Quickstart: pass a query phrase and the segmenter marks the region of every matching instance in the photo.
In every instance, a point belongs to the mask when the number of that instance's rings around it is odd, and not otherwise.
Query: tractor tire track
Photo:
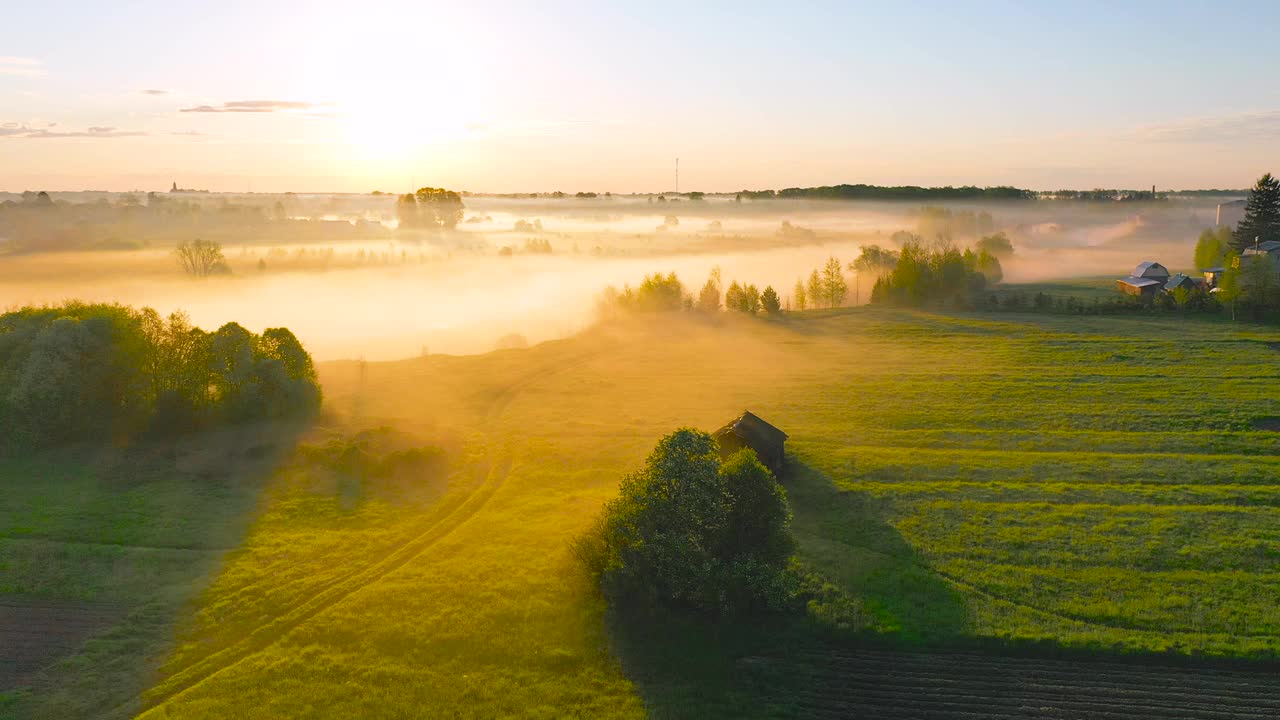
[[[271,646],[289,632],[363,588],[405,565],[479,512],[497,492],[508,477],[512,464],[509,457],[490,467],[488,476],[480,487],[454,504],[421,532],[386,552],[380,559],[358,571],[342,576],[322,585],[307,599],[271,621],[251,631],[243,639],[180,670],[144,694],[142,698],[134,697],[104,713],[103,718],[113,717],[124,708],[143,699],[143,708],[138,717],[147,716],[171,701]],[[540,381],[581,366],[604,351],[594,350],[581,353],[564,362],[549,362],[499,388],[484,412],[485,425],[493,426],[506,408],[527,388]]]
[[[492,467],[483,485],[456,505],[451,512],[409,540],[399,545],[371,564],[331,583],[286,613],[251,631],[242,640],[207,657],[175,674],[145,694],[145,710],[140,716],[144,716],[227,670],[273,645],[291,631],[360,590],[403,567],[477,514],[500,489],[509,475],[512,465],[510,460],[504,459]],[[119,707],[103,716],[111,716]]]

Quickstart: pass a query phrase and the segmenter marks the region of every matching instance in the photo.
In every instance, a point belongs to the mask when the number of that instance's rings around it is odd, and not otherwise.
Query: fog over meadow
[[[0,308],[76,299],[150,306],[164,313],[182,309],[205,330],[233,320],[256,332],[279,325],[292,329],[319,361],[344,358],[397,359],[428,353],[468,354],[566,336],[588,326],[595,319],[597,298],[607,286],[637,285],[646,274],[675,272],[693,293],[718,266],[725,286],[734,281],[774,287],[786,302],[796,281],[834,255],[847,265],[866,244],[894,248],[893,233],[906,230],[932,242],[943,236],[963,248],[985,233],[1004,232],[1015,246],[1012,258],[1003,261],[1005,282],[1034,282],[1077,277],[1122,276],[1141,260],[1158,260],[1174,270],[1189,270],[1196,235],[1214,222],[1216,199],[1174,199],[1161,203],[1081,203],[1046,201],[1015,203],[870,203],[776,200],[734,202],[733,196],[697,200],[644,197],[554,198],[465,197],[465,217],[456,230],[427,235],[398,230],[394,196],[202,195],[159,200],[103,194],[54,194],[48,213],[98,213],[101,237],[91,236],[83,221],[58,226],[59,238],[74,230],[87,235],[51,249],[23,241],[42,232],[10,194],[9,220],[0,225]],[[221,243],[231,273],[204,278],[185,276],[172,253],[176,243],[202,236]],[[873,280],[849,274],[850,303],[867,301]],[[135,208],[121,220],[112,212],[123,203]]]

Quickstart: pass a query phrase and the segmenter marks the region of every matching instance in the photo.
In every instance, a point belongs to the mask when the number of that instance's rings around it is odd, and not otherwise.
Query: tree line
[[[80,441],[123,440],[139,436],[167,436],[214,426],[249,421],[303,417],[317,411],[322,399],[312,359],[290,330],[276,327],[257,335],[232,322],[211,333],[192,326],[186,315],[177,311],[166,318],[149,307],[138,310],[123,305],[71,303],[59,306],[27,307],[0,315],[0,426],[7,428],[0,444],[16,448]]]
[[[1007,186],[984,187],[970,186],[953,187],[885,186],[862,184],[842,184],[833,186],[785,188],[781,190],[743,190],[736,194],[738,200],[750,200],[799,198],[810,199],[866,200],[911,201],[926,200],[1033,200],[1037,194],[1033,191]]]

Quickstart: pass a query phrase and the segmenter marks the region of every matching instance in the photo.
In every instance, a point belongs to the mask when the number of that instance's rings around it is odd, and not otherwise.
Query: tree
[[[823,291],[822,296],[828,307],[836,308],[842,305],[848,291],[847,283],[843,275],[843,264],[834,256],[829,258],[822,272],[822,285]]]
[[[767,286],[761,295],[761,305],[766,312],[771,315],[778,315],[782,312],[780,300],[776,291],[771,286]]]
[[[1248,198],[1244,218],[1237,227],[1233,235],[1233,249],[1239,254],[1259,241],[1280,240],[1280,180],[1267,173],[1257,181]]]
[[[197,277],[205,277],[215,274],[230,273],[219,243],[197,239],[193,241],[179,243],[175,250],[175,254],[184,270],[190,275]]]
[[[734,311],[744,311],[745,307],[745,289],[734,280],[725,293],[725,305],[726,309]]]
[[[1232,320],[1235,321],[1235,307],[1242,294],[1240,275],[1240,257],[1231,251],[1224,260],[1224,272],[1219,281],[1217,294],[1220,301],[1228,305]]]
[[[872,275],[877,280],[891,272],[897,261],[897,254],[891,250],[883,249],[877,245],[861,246],[859,257],[850,263],[849,269],[854,272],[856,281],[860,285],[861,274],[865,273]],[[855,303],[860,302],[860,289],[855,294]]]
[[[1221,266],[1225,256],[1232,246],[1232,234],[1229,228],[1224,226],[1204,230],[1200,235],[1195,248],[1194,259],[1196,268],[1202,270]]]
[[[818,270],[814,269],[811,273],[808,279],[806,288],[809,304],[815,308],[823,307],[825,300],[825,289]]]
[[[793,290],[794,302],[796,309],[802,311],[806,309],[807,305],[807,297],[805,285],[802,280],[798,279]]]
[[[618,498],[610,502],[593,532],[575,544],[575,549],[608,599],[616,604],[683,607],[725,613],[783,608],[793,596],[786,567],[795,545],[789,531],[790,517],[784,490],[750,450],[743,450],[721,463],[715,440],[705,432],[683,428],[661,439],[641,470],[623,479]]]
[[[720,285],[721,279],[719,267],[715,267],[711,271],[707,281],[700,292],[696,305],[696,309],[702,312],[716,312],[720,309],[721,293]]]
[[[441,188],[424,187],[419,189],[414,193],[421,216],[421,220],[429,227],[442,227],[446,229],[453,229],[462,221],[464,213],[464,205],[459,193]]]
[[[1014,251],[1011,242],[1004,232],[998,232],[994,234],[982,237],[975,243],[974,248],[979,253],[984,251],[998,259],[1006,259],[1012,256]]]
[[[401,228],[437,230],[441,228],[454,229],[463,219],[465,207],[459,193],[442,188],[422,187],[413,193],[399,196],[397,203],[397,214]]]
[[[1001,282],[1003,278],[1002,266],[998,257],[990,253],[983,248],[976,256],[973,270],[980,273],[985,277],[987,281],[993,284]]]
[[[754,315],[761,309],[761,296],[759,290],[752,284],[747,284],[743,290],[743,303],[742,310],[747,313]]]

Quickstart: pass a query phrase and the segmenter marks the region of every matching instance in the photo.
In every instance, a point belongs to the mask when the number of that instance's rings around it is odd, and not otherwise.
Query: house
[[[1242,255],[1246,256],[1259,255],[1264,255],[1268,256],[1274,260],[1280,258],[1280,241],[1270,240],[1258,243],[1254,246],[1245,248]]]
[[[744,411],[740,416],[713,433],[713,437],[718,443],[722,460],[744,448],[750,448],[755,452],[759,460],[776,475],[780,472],[785,460],[785,451],[784,444],[789,435],[748,411]]]
[[[1146,261],[1139,264],[1134,270],[1129,277],[1117,280],[1117,286],[1121,291],[1131,295],[1153,295],[1163,290],[1170,277],[1168,270],[1163,265],[1153,261]]]
[[[1190,277],[1182,273],[1178,273],[1171,276],[1164,286],[1164,290],[1171,293],[1180,288],[1184,288],[1188,291],[1194,290],[1201,286],[1205,281],[1200,279]]]
[[[1222,276],[1225,271],[1225,267],[1214,267],[1203,269],[1204,281],[1207,287],[1212,288],[1216,288],[1221,280]]]

